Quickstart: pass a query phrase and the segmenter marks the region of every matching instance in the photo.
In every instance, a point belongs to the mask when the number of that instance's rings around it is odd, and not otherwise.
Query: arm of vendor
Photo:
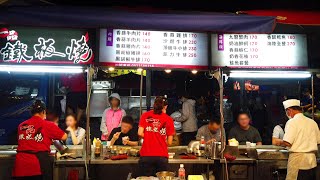
[[[138,144],[138,138],[137,131],[133,128],[134,122],[133,118],[130,116],[126,116],[122,118],[121,126],[117,128],[114,128],[110,134],[108,141],[110,141],[110,145],[122,145],[137,146]]]
[[[198,140],[200,140],[203,135],[205,140],[208,144],[209,143],[213,141],[213,142],[217,142],[221,141],[221,124],[220,119],[216,118],[212,118],[214,119],[211,119],[208,125],[205,125],[200,128],[199,129],[197,133],[196,138]]]

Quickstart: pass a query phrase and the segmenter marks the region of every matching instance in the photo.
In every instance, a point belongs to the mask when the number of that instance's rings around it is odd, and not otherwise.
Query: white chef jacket
[[[290,149],[289,148],[289,152],[316,152],[318,149],[317,144],[320,144],[320,132],[317,123],[313,120],[309,118],[308,118],[301,113],[298,113],[291,119],[286,123],[285,129],[285,133],[283,139],[285,141],[291,144],[292,145]]]
[[[297,114],[291,119],[286,123],[285,134],[283,140],[291,144],[292,145],[288,152],[290,152],[288,161],[287,172],[286,180],[296,180],[298,175],[299,170],[306,170],[314,168],[317,166],[316,157],[315,153],[318,149],[316,144],[320,144],[320,132],[317,124],[311,119],[306,117],[301,113]]]

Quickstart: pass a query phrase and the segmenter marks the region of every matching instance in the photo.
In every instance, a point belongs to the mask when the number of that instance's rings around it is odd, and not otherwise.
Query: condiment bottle
[[[199,150],[205,150],[205,141],[204,136],[201,136],[200,145]]]
[[[100,157],[101,151],[101,142],[98,137],[95,144],[95,157]]]
[[[186,178],[184,166],[184,164],[180,164],[180,169],[179,167],[178,174],[179,180],[185,180]]]

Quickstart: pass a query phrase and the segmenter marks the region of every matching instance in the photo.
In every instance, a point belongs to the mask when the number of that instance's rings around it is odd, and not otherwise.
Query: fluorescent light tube
[[[32,65],[0,65],[0,71],[3,72],[16,72],[35,73],[82,73],[84,72],[83,67],[79,66],[50,66]]]
[[[285,78],[283,79],[290,78],[310,78],[311,76],[312,75],[308,72],[290,71],[231,71],[229,77],[232,78]]]

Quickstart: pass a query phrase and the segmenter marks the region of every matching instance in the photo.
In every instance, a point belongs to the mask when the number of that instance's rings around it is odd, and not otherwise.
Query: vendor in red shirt
[[[15,164],[13,171],[13,175],[14,179],[22,180],[29,179],[35,180],[42,179],[48,180],[52,179],[52,166],[49,155],[50,151],[50,145],[52,144],[52,140],[67,140],[67,134],[62,131],[59,127],[52,122],[44,120],[46,116],[46,108],[44,103],[40,100],[36,100],[33,104],[31,108],[32,117],[29,119],[21,123],[18,127],[18,145],[16,157]]]
[[[142,115],[140,120],[138,134],[143,140],[143,144],[140,153],[139,167],[141,172],[140,172],[142,176],[155,176],[156,172],[163,171],[167,171],[168,161],[168,148],[172,143],[175,132],[173,120],[171,117],[166,114],[167,105],[168,105],[166,98],[162,97],[156,97],[154,104],[154,110],[149,111],[143,114]]]

